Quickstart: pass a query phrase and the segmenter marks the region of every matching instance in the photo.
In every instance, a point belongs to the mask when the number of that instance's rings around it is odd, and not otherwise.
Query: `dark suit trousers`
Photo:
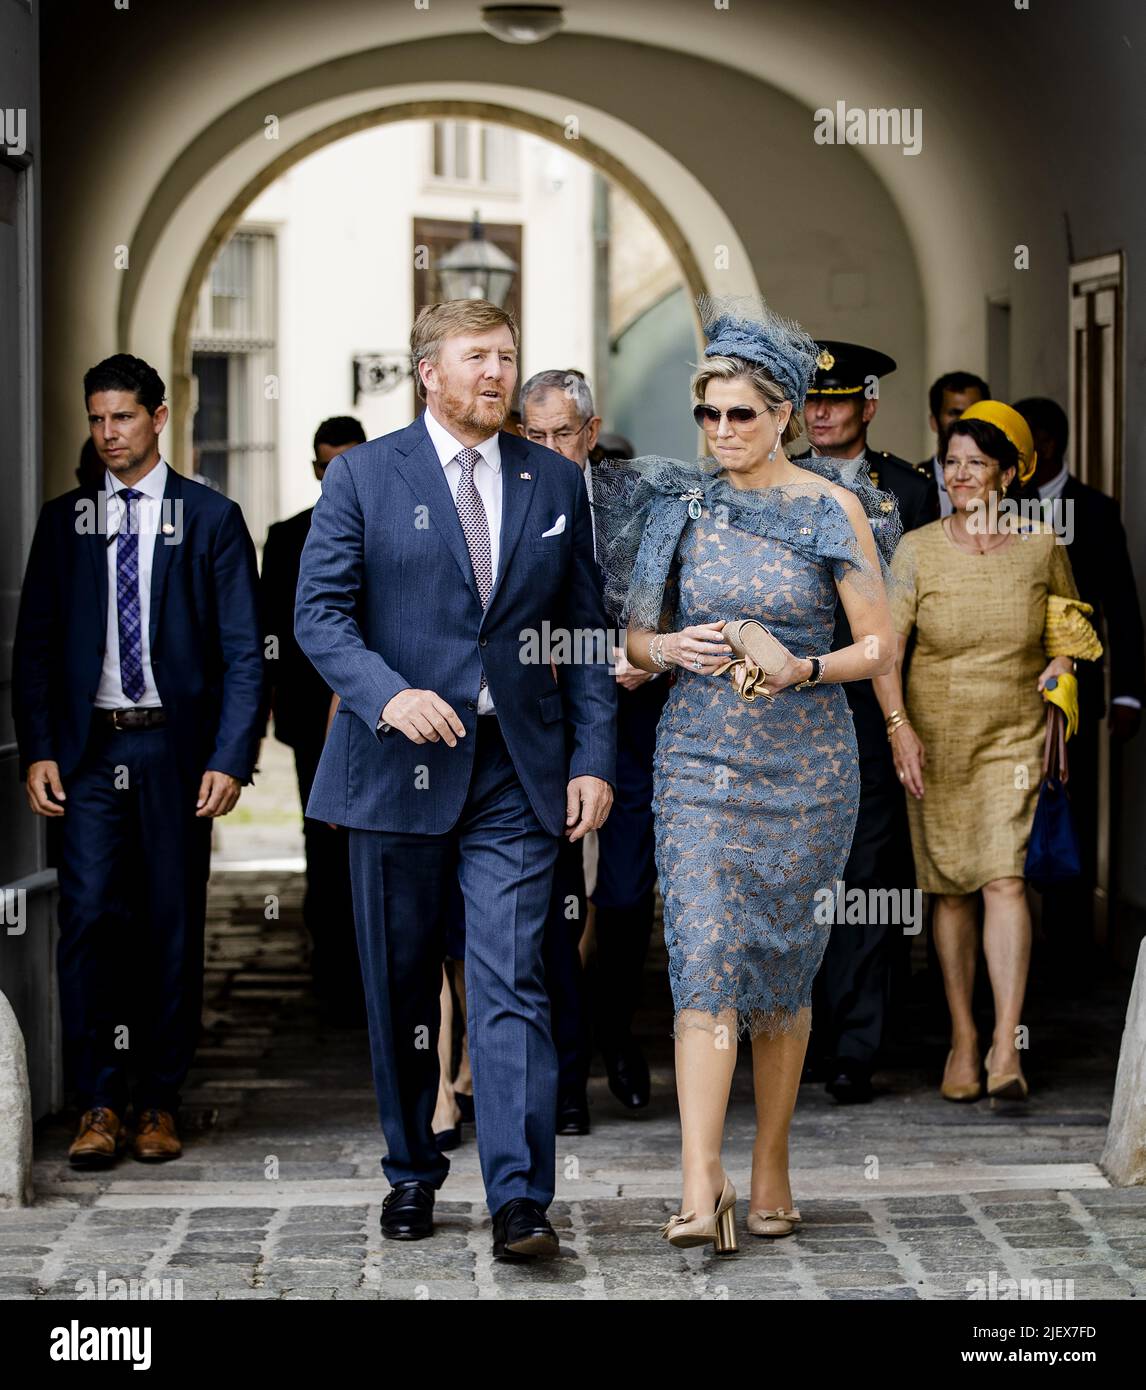
[[[611,1054],[627,1042],[637,1004],[653,921],[656,877],[653,811],[653,763],[658,721],[668,695],[669,680],[659,677],[631,691],[618,688],[617,775],[614,803],[605,825],[598,831],[599,856],[597,881],[593,896],[596,912],[596,1030],[602,1049]]]
[[[325,1000],[344,1003],[360,1011],[362,1003],[362,984],[355,937],[349,861],[349,831],[304,816],[304,845],[306,861],[306,888],[303,905],[303,920],[312,942],[311,969],[316,993]],[[301,805],[306,808],[322,751],[322,742],[296,745],[294,750]]]
[[[194,817],[198,788],[180,774],[167,728],[121,732],[96,723],[81,763],[65,782],[66,812],[52,829],[59,834],[59,978],[66,1068],[82,1107],[106,1105],[122,1116],[131,1093],[137,1111],[152,1107],[174,1112],[197,1045],[201,1021],[203,943],[211,821]]]
[[[813,1038],[819,1033],[815,1055],[846,1060],[869,1069],[874,1068],[883,1036],[889,1002],[891,958],[896,936],[903,926],[892,923],[851,923],[835,921],[813,991]],[[875,755],[861,758],[861,794],[856,829],[843,876],[846,890],[910,889],[914,880],[908,857],[909,840],[902,792],[889,757],[880,748]]]
[[[350,851],[356,927],[366,993],[374,1080],[387,1151],[381,1165],[391,1184],[418,1179],[439,1188],[448,1174],[448,1159],[435,1148],[431,1128],[439,1078],[437,1049],[441,976],[451,881],[456,873],[465,903],[468,1034],[473,1077],[479,1158],[491,1213],[513,1198],[528,1197],[547,1207],[554,1194],[557,1058],[551,1036],[542,954],[558,840],[539,824],[515,770],[495,715],[478,718],[474,766],[465,804],[455,827],[441,835],[351,830]]]

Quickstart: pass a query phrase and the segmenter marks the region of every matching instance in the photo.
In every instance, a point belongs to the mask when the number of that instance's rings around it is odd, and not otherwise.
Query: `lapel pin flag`
[[[519,477],[524,480],[531,480],[531,475],[529,472],[525,471],[519,474]]]

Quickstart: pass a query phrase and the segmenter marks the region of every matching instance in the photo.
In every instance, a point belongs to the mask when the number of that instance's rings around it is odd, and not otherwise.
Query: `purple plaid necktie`
[[[128,699],[135,702],[142,698],[145,688],[142,660],[138,541],[138,513],[136,504],[143,494],[131,487],[119,491],[118,496],[126,505],[126,512],[119,529],[117,540],[117,604],[121,688]]]

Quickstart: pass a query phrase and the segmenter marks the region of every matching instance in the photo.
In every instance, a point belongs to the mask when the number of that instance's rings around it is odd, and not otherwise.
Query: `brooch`
[[[699,487],[695,487],[680,495],[680,500],[688,502],[688,514],[691,519],[696,520],[700,518],[702,513],[701,501],[703,494]]]

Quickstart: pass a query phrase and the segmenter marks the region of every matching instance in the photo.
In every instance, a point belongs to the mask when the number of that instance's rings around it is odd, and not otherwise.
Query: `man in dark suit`
[[[919,470],[931,473],[935,480],[938,494],[940,517],[950,515],[953,509],[947,493],[941,453],[945,448],[946,434],[950,426],[967,409],[980,401],[990,399],[990,388],[983,379],[967,371],[957,370],[940,375],[929,389],[929,425],[936,438],[936,445],[932,456],[919,465]]]
[[[293,749],[301,804],[305,812],[329,723],[332,692],[299,647],[294,635],[294,609],[302,552],[309,533],[313,508],[270,526],[264,547],[260,586],[263,619],[267,709],[273,717],[275,738]],[[303,815],[307,881],[302,914],[312,944],[311,969],[316,993],[330,1022],[349,1024],[365,1022],[361,977],[355,941],[350,883],[348,836],[346,829]],[[367,439],[361,423],[352,417],[334,417],[321,423],[314,437],[313,470],[320,483],[330,460]]]
[[[1080,597],[1095,609],[1092,619],[1103,641],[1110,677],[1108,729],[1115,751],[1138,732],[1146,689],[1143,624],[1135,579],[1117,502],[1071,475],[1066,461],[1069,427],[1064,410],[1050,398],[1027,398],[1014,406],[1031,427],[1038,461],[1024,495],[1039,498],[1047,518],[1063,536]],[[1106,708],[1104,662],[1078,662],[1080,725],[1070,745],[1070,797],[1081,849],[1082,873],[1078,880],[1057,885],[1043,900],[1043,928],[1062,975],[1075,980],[1093,941],[1093,896],[1097,867],[1099,741]]]
[[[487,301],[456,300],[423,308],[412,329],[411,353],[426,411],[410,426],[350,451],[329,465],[303,556],[295,616],[299,644],[341,700],[315,779],[307,814],[349,827],[356,926],[364,972],[375,1084],[388,1151],[382,1165],[392,1188],[383,1205],[382,1234],[412,1240],[431,1235],[434,1197],[450,1166],[433,1139],[432,1120],[438,1088],[439,996],[450,883],[458,875],[465,904],[467,1010],[479,1157],[493,1221],[495,1259],[555,1256],[559,1244],[545,1213],[555,1188],[556,1067],[541,952],[559,838],[578,840],[604,822],[612,799],[616,703],[608,652],[585,651],[575,635],[606,630],[585,485],[575,464],[502,429],[516,380],[518,333],[512,316]]]
[[[594,892],[596,949],[594,980],[596,1034],[612,1093],[629,1109],[641,1109],[649,1100],[649,1067],[631,1032],[654,915],[655,870],[652,807],[652,766],[657,722],[668,692],[668,682],[632,666],[619,648],[614,652],[618,706],[616,797],[608,820],[598,833],[597,879]],[[548,956],[555,1036],[560,1062],[558,1133],[587,1134],[590,1127],[586,1089],[590,1055],[586,988],[578,951],[586,900],[580,843],[563,848],[555,877]],[[591,503],[593,478],[590,460],[598,441],[601,419],[595,413],[591,389],[581,372],[555,369],[534,374],[521,389],[521,407],[525,437],[560,453],[581,469]],[[570,921],[570,902],[580,909]]]
[[[29,806],[57,830],[60,934],[58,964],[66,1065],[84,1115],[68,1156],[76,1167],[113,1163],[126,1143],[124,1117],[130,1093],[135,1116],[134,1155],[143,1160],[175,1159],[181,1151],[175,1120],[182,1086],[198,1040],[211,820],[230,811],[252,775],[258,746],[262,664],[254,550],[237,504],[173,471],[161,457],[158,438],[168,418],[163,381],[145,361],[122,353],[93,367],[83,379],[90,433],[106,471],[100,485],[79,487],[44,505],[35,531],[23,588],[13,656],[13,709]]]
[[[827,1091],[841,1104],[871,1101],[873,1094],[871,1080],[883,1035],[888,1009],[894,925],[880,922],[834,924],[813,992],[812,1070],[826,1065]],[[853,462],[868,473],[874,486],[894,495],[905,532],[939,517],[936,483],[927,471],[891,454],[869,449],[867,432],[878,407],[878,381],[896,369],[895,360],[871,348],[835,341],[819,341],[816,372],[804,407],[807,434],[815,454]],[[848,889],[862,889],[874,903],[878,890],[911,887],[913,872],[903,792],[895,772],[882,714],[870,681],[854,681],[845,686],[854,721],[860,760],[861,790],[857,824],[843,877]],[[838,607],[834,648],[849,645],[853,640],[842,607]]]

